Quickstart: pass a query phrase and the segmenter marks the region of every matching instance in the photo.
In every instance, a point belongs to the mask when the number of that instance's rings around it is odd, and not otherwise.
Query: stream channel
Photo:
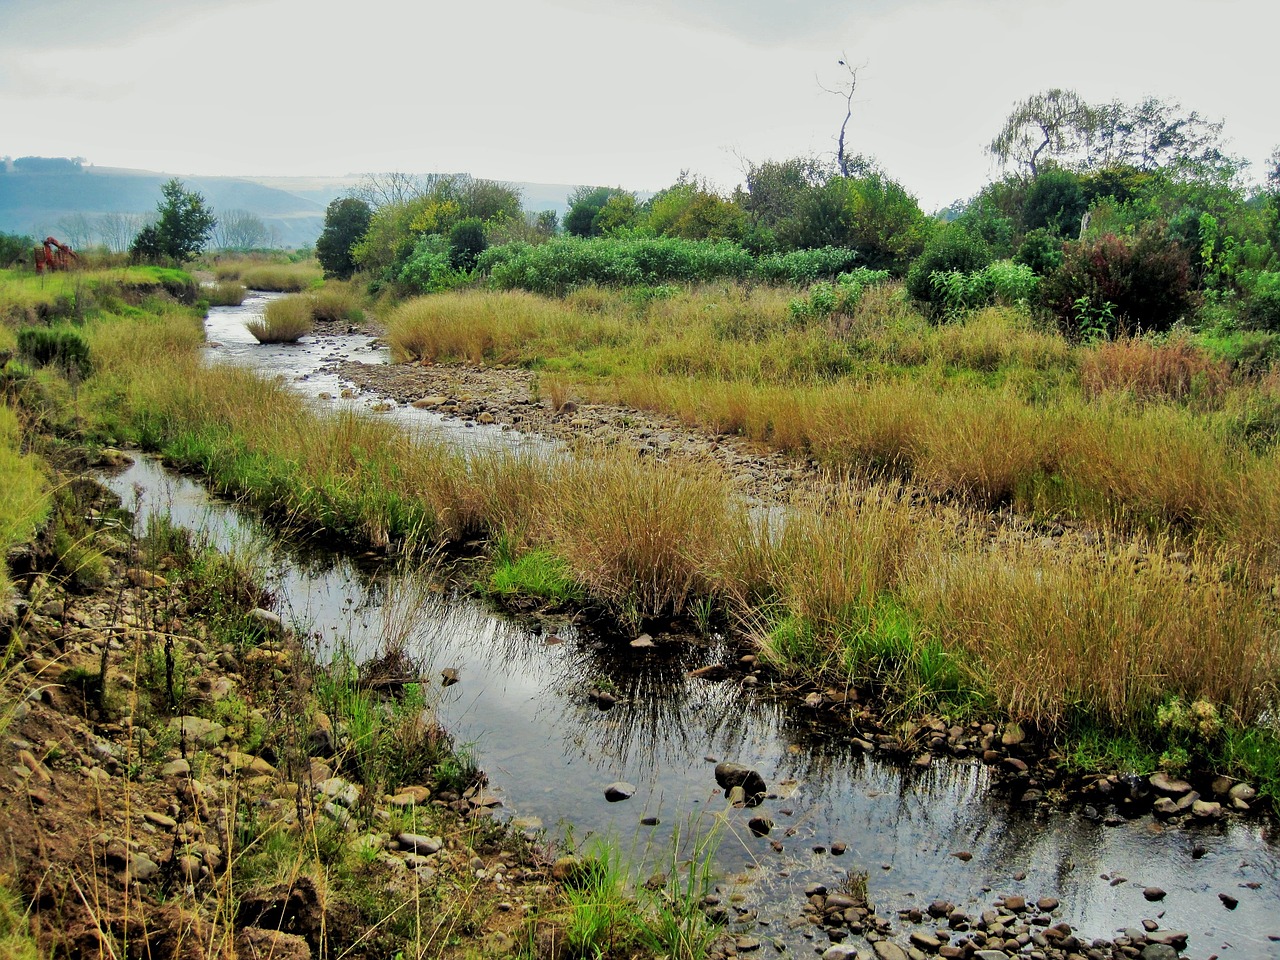
[[[576,626],[529,627],[469,599],[424,593],[392,569],[374,569],[341,555],[300,557],[245,511],[210,498],[200,486],[143,459],[109,482],[128,504],[169,512],[180,525],[204,530],[215,543],[248,545],[267,559],[281,615],[312,634],[322,651],[340,646],[373,655],[385,628],[414,610],[411,651],[434,669],[457,668],[461,682],[429,692],[442,722],[460,744],[470,744],[502,805],[499,815],[541,825],[554,837],[569,823],[579,844],[593,833],[610,837],[645,875],[670,863],[672,831],[706,830],[722,819],[716,866],[726,891],[759,914],[750,932],[760,940],[807,955],[830,945],[819,928],[799,923],[806,885],[816,881],[835,888],[849,871],[867,870],[870,897],[901,943],[912,927],[895,912],[947,898],[974,915],[1005,894],[1058,898],[1061,916],[1084,938],[1110,938],[1146,918],[1189,933],[1188,957],[1280,957],[1280,863],[1275,824],[1270,820],[1233,821],[1186,829],[1167,828],[1149,815],[1109,826],[1081,803],[1062,809],[1015,803],[979,763],[941,760],[922,770],[886,762],[848,747],[849,731],[818,722],[804,707],[760,684],[689,677],[689,671],[732,655],[721,640],[655,635],[653,648],[632,649],[629,637],[600,635]],[[258,346],[242,325],[267,302],[255,295],[238,308],[214,308],[207,319],[208,361],[238,363],[286,381],[327,408],[370,405],[366,397],[341,397],[343,385],[322,368],[338,360],[387,363],[387,352],[366,335],[306,338],[291,346]],[[402,405],[385,413],[408,429],[446,437],[469,448],[547,443],[493,426],[466,426]],[[754,810],[729,809],[713,778],[713,760],[735,760],[759,771],[770,786],[770,797]],[[605,712],[588,700],[587,689],[608,683],[619,703]],[[632,799],[610,804],[603,789],[618,780],[637,787]],[[768,837],[753,837],[746,819],[763,814],[776,824]],[[1147,903],[1141,890],[1153,884],[1168,892],[1162,903]],[[1239,899],[1236,910],[1225,909],[1218,893]]]

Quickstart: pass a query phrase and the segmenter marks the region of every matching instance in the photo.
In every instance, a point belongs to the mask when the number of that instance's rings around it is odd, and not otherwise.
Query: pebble
[[[631,798],[635,793],[637,788],[633,784],[622,781],[617,781],[606,786],[604,790],[604,795],[607,801],[611,803],[623,801]]]
[[[1161,888],[1154,886],[1150,886],[1143,889],[1142,893],[1146,900],[1152,902],[1157,902],[1163,900],[1167,893]]]

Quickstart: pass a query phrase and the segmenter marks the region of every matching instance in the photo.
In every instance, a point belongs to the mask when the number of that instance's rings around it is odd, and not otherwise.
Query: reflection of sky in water
[[[295,344],[259,344],[246,329],[245,322],[262,316],[267,303],[285,295],[273,293],[253,293],[239,307],[212,307],[205,320],[208,360],[252,368],[263,374],[280,378],[289,386],[327,409],[369,411],[379,403],[379,398],[366,395],[342,398],[344,382],[324,368],[347,361],[369,364],[389,363],[389,350],[365,334],[351,334],[320,338],[306,335]],[[461,419],[449,419],[429,410],[419,410],[403,404],[377,414],[413,433],[432,439],[445,439],[468,450],[518,450],[545,451],[551,446],[543,439],[517,431],[503,431],[500,426],[473,424],[466,427]],[[319,399],[321,393],[330,395],[328,400]]]
[[[1003,893],[1059,897],[1064,917],[1092,939],[1163,913],[1162,926],[1191,932],[1190,956],[1255,957],[1280,955],[1266,935],[1280,933],[1280,861],[1268,826],[1234,824],[1190,832],[1166,831],[1150,817],[1107,828],[1077,812],[1051,813],[1012,807],[981,765],[940,762],[925,770],[901,770],[850,750],[848,730],[818,723],[801,708],[783,708],[767,689],[689,678],[689,669],[726,658],[726,649],[660,636],[653,650],[632,651],[626,640],[567,625],[556,628],[561,643],[491,613],[473,601],[429,593],[413,581],[363,573],[341,558],[290,555],[228,507],[209,503],[200,488],[143,460],[111,483],[130,504],[134,482],[148,489],[144,509],[169,509],[180,524],[207,527],[221,544],[238,543],[268,563],[282,614],[312,634],[322,652],[343,646],[359,652],[373,652],[385,631],[403,631],[432,667],[457,667],[462,682],[445,689],[432,685],[442,720],[460,743],[473,743],[508,816],[537,816],[554,832],[560,820],[573,822],[577,838],[595,832],[614,836],[633,857],[668,858],[671,827],[725,815],[719,862],[726,875],[752,876],[747,900],[775,922],[757,933],[811,949],[784,921],[798,912],[806,882],[838,883],[846,870],[868,869],[872,895],[883,915],[942,897],[977,913]],[[726,811],[707,756],[755,765],[780,794],[754,810]],[[586,690],[604,681],[620,696],[618,706],[603,712],[587,700]],[[620,778],[638,786],[634,799],[618,805],[604,801],[603,786]],[[745,821],[759,813],[777,824],[768,839],[752,838]],[[1140,892],[1148,884],[1169,891],[1164,903],[1148,904]],[[849,845],[843,857],[812,851],[837,841]],[[1239,909],[1228,913],[1217,899],[1220,892],[1239,898]],[[649,813],[663,819],[652,832],[638,822]],[[1195,842],[1209,851],[1197,862],[1190,855]],[[963,849],[974,856],[967,864],[950,855]],[[1129,878],[1113,888],[1103,874]]]

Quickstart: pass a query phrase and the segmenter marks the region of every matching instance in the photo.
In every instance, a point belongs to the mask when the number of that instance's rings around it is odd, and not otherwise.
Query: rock
[[[767,790],[767,785],[758,772],[744,765],[728,761],[717,764],[714,770],[715,779],[722,789],[729,790],[736,786],[740,786],[748,798],[755,796],[762,796]]]
[[[275,768],[262,758],[234,750],[228,752],[227,759],[228,764],[234,772],[256,776],[273,776],[276,772]]]
[[[424,409],[442,406],[448,402],[448,397],[437,395],[430,395],[421,398],[412,402],[411,406],[418,409]]]
[[[950,855],[965,863],[971,861],[973,857],[972,853],[967,851],[959,851],[953,852]]]
[[[1204,819],[1215,819],[1222,817],[1222,807],[1220,803],[1200,800],[1196,800],[1192,805],[1191,809],[1193,816]]]
[[[912,945],[923,951],[936,952],[942,947],[943,942],[936,937],[921,931],[914,931],[909,934],[909,939]]]
[[[430,799],[431,793],[428,788],[420,786],[401,787],[401,791],[391,798],[390,805],[395,807],[402,808],[425,803]]]
[[[759,837],[768,835],[771,831],[773,827],[773,821],[767,817],[759,816],[753,816],[748,821],[748,826],[753,835]]]
[[[308,737],[308,755],[314,757],[331,757],[335,750],[335,742],[332,723],[327,714],[317,711],[312,718],[312,729]]]
[[[645,816],[640,821],[641,825],[648,826],[656,826],[660,824],[660,819],[655,816]]]
[[[1167,893],[1161,888],[1154,886],[1150,886],[1143,889],[1142,893],[1145,899],[1150,902],[1157,902],[1163,900]]]
[[[1231,895],[1224,893],[1219,893],[1218,897],[1226,909],[1231,910],[1235,910],[1239,903],[1238,899]]]
[[[316,784],[316,792],[347,808],[353,808],[359,801],[362,788],[339,777],[332,777]]]
[[[618,781],[608,785],[604,791],[604,795],[607,801],[611,803],[623,801],[631,798],[636,793],[636,787],[632,784],[622,781]]]
[[[642,633],[630,642],[630,647],[640,649],[651,648],[655,645],[651,636],[646,633]]]
[[[1025,732],[1019,723],[1013,722],[1006,726],[1001,736],[1001,744],[1006,747],[1016,746],[1022,744],[1026,738]]]
[[[1058,908],[1060,903],[1057,898],[1045,896],[1038,899],[1036,904],[1038,909],[1044,913],[1050,913]]]
[[[1256,789],[1252,786],[1246,783],[1238,783],[1231,787],[1228,792],[1228,796],[1230,800],[1235,801],[1239,800],[1247,803],[1253,801],[1257,795]]]
[[[236,934],[236,952],[238,956],[248,958],[271,958],[271,960],[311,960],[312,954],[309,943],[303,936],[259,927],[246,927]]]
[[[1149,778],[1148,782],[1156,790],[1169,794],[1182,794],[1192,790],[1192,784],[1170,776],[1163,771],[1158,771]]]
[[[1174,948],[1165,944],[1149,943],[1143,949],[1140,955],[1140,960],[1178,960],[1178,951]]]
[[[227,735],[225,728],[221,725],[201,717],[191,716],[173,717],[169,722],[169,727],[179,731],[183,737],[204,747],[213,747],[223,742]]]
[[[476,418],[477,422],[483,425],[492,425],[495,421],[493,415],[487,412],[481,412]]]
[[[278,639],[283,637],[285,630],[283,622],[277,613],[259,607],[250,610],[247,616],[258,624],[269,636]]]
[[[441,670],[442,686],[447,687],[453,685],[459,682],[460,678],[459,670],[456,668],[445,668]]]
[[[1021,912],[1026,910],[1026,901],[1025,897],[1018,895],[1013,895],[1004,897],[1004,905],[1006,909],[1016,912]]]
[[[553,879],[562,883],[572,883],[581,875],[584,869],[584,863],[578,856],[566,855],[559,858],[553,862],[550,873]]]
[[[397,834],[395,839],[401,848],[420,855],[429,855],[437,853],[443,846],[442,838],[404,832]]]
[[[143,816],[146,821],[151,823],[156,826],[166,830],[174,830],[177,826],[177,822],[172,818],[164,814],[154,811],[146,811]]]
[[[1155,814],[1164,817],[1168,817],[1176,815],[1179,811],[1177,802],[1168,796],[1158,798],[1153,805],[1153,810]]]
[[[951,914],[955,907],[950,901],[942,900],[935,900],[928,906],[927,911],[929,915],[935,919],[945,917]]]
[[[1184,931],[1158,931],[1146,934],[1148,941],[1157,944],[1166,945],[1179,950],[1185,949],[1188,939],[1188,933]]]
[[[160,871],[160,867],[145,854],[139,852],[131,854],[126,871],[128,878],[131,882],[144,882],[156,876]]]
[[[741,936],[735,939],[734,946],[739,953],[743,953],[752,952],[760,949],[761,944],[759,940],[753,937]]]
[[[873,945],[874,955],[881,960],[909,960],[907,952],[901,947],[892,941],[886,940],[878,940]]]
[[[822,960],[856,960],[859,955],[858,947],[848,944],[836,944],[826,949],[822,954]]]

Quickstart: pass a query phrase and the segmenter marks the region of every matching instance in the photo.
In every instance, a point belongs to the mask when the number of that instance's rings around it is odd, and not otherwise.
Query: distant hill
[[[50,234],[73,245],[118,244],[122,223],[134,229],[156,210],[161,186],[172,174],[86,165],[77,160],[32,157],[0,162],[0,231],[43,237]],[[188,189],[199,191],[216,213],[242,209],[260,218],[269,230],[274,246],[297,247],[313,244],[323,228],[325,207],[331,200],[346,195],[362,178],[352,175],[341,177],[216,177],[179,175]],[[551,209],[563,216],[574,185],[509,182],[522,191],[525,209],[532,211]]]

